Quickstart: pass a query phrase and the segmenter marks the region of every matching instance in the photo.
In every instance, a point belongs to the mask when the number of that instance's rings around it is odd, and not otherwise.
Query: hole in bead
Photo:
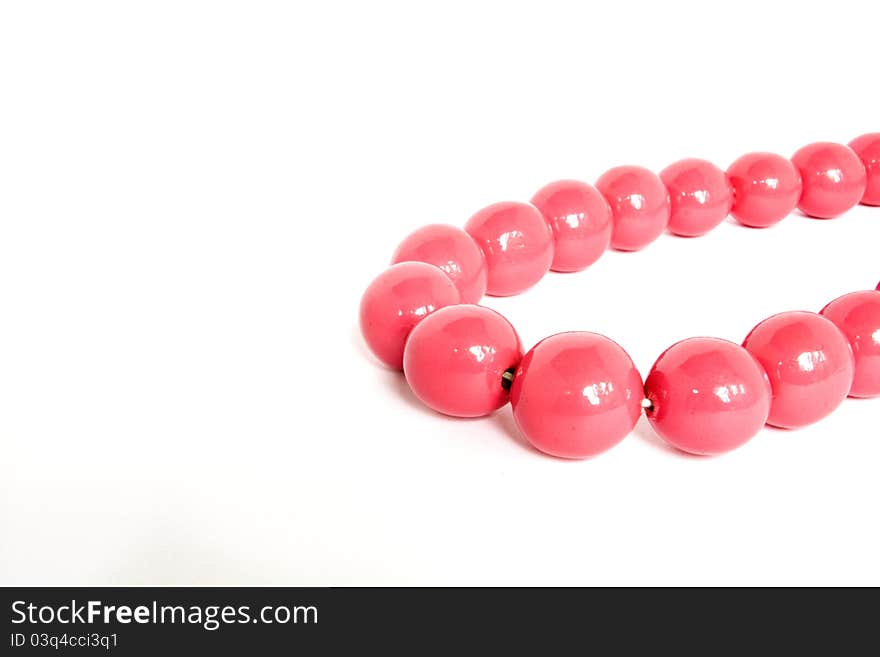
[[[509,392],[513,382],[515,375],[516,367],[511,367],[506,370],[502,375],[502,379],[501,384],[504,389]]]

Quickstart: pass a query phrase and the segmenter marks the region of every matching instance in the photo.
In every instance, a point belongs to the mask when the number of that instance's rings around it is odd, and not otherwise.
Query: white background
[[[365,351],[356,325],[359,296],[407,233],[430,221],[463,224],[473,211],[496,200],[527,199],[540,185],[563,176],[593,181],[610,166],[633,162],[657,169],[685,156],[705,157],[724,167],[744,151],[771,150],[788,155],[811,140],[845,141],[880,128],[876,2],[769,3],[765,0],[712,5],[706,2],[294,3],[290,2],[4,3],[0,12],[0,584],[879,584],[880,400],[848,400],[832,417],[800,432],[764,431],[740,451],[715,459],[687,457],[663,446],[644,422],[618,448],[587,462],[566,462],[539,455],[517,437],[508,408],[488,419],[461,421],[438,416],[416,403],[401,376],[385,370]],[[511,319],[527,347],[554,331],[584,329],[608,334],[628,349],[644,375],[663,348],[690,335],[714,335],[740,341],[754,324],[776,311],[819,308],[841,293],[875,286],[879,278],[880,210],[860,206],[833,222],[794,215],[765,232],[726,223],[699,240],[663,237],[641,253],[609,253],[586,272],[549,275],[525,295],[485,302]]]

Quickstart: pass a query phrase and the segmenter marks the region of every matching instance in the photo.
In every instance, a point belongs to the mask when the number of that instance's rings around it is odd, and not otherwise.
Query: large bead
[[[418,229],[405,238],[397,248],[392,258],[392,263],[411,261],[423,262],[437,266],[444,271],[459,291],[462,303],[477,303],[485,293],[487,281],[487,268],[484,256],[480,248],[466,232],[454,226],[443,224],[431,224]]]
[[[361,300],[359,317],[362,334],[368,346],[378,359],[390,367],[397,369],[402,369],[404,347],[407,337],[414,326],[428,315],[441,307],[457,304],[460,298],[457,289],[443,271],[429,264],[418,262],[404,262],[390,267],[370,283]]]
[[[530,204],[515,202],[501,202],[489,206],[479,211],[466,222],[465,231],[472,236],[484,253],[488,268],[487,293],[494,296],[508,296],[520,293],[537,283],[549,270],[553,259],[554,248],[552,230],[536,207]]]
[[[849,146],[859,157],[866,169],[866,188],[861,200],[861,204],[876,206],[880,205],[880,133],[868,133],[857,138],[850,142]]]
[[[511,391],[511,402],[516,423],[530,443],[538,449],[554,456],[577,459],[589,457],[604,451],[615,445],[631,432],[640,416],[643,393],[642,379],[628,354],[612,340],[598,334],[585,332],[570,332],[551,336],[538,343],[524,356],[516,372]]]
[[[726,171],[734,192],[734,199],[731,211],[732,216],[743,225],[756,228],[768,227],[780,221],[796,208],[802,192],[802,186],[800,174],[791,161],[777,154],[760,152],[746,154],[735,161]]]
[[[595,262],[609,246],[612,232],[611,210],[603,196],[592,185],[574,180],[562,180],[545,185],[531,199],[532,204],[539,210],[552,229],[554,238],[554,254],[551,269],[560,272],[572,272],[582,270]]]
[[[871,397],[880,395],[880,290],[869,290],[851,293],[838,298],[830,303],[821,311],[822,315],[833,322],[848,339],[853,351],[855,366],[854,380],[849,394],[854,397]]]
[[[512,325],[500,314],[485,307],[473,305],[458,305],[439,310],[417,325],[407,340],[404,356],[404,374],[414,394],[429,407],[444,414],[460,417],[477,417],[492,413],[508,401],[508,393],[504,383],[504,374],[519,364],[522,353],[520,340]]]
[[[775,315],[758,324],[746,338],[743,345],[761,364],[769,377],[773,393],[768,423],[781,428],[798,428],[820,420],[837,408],[851,390],[854,374],[854,361],[851,347],[847,339],[831,321],[815,313],[803,311],[792,311]]]
[[[680,236],[691,237],[701,236],[717,226],[726,218],[730,211],[732,203],[732,189],[724,171],[708,161],[695,158],[690,158],[673,163],[660,173],[660,178],[668,189],[671,209],[668,230],[672,233]]]
[[[668,224],[670,215],[669,195],[666,188],[658,176],[649,170],[638,166],[627,165],[613,168],[602,175],[596,182],[596,186],[608,202],[612,212],[613,226],[611,245],[614,249],[626,251],[635,251],[643,248],[652,242],[664,232]]]
[[[657,360],[646,380],[646,395],[652,404],[647,416],[654,429],[665,441],[686,452],[703,455],[715,455],[737,448],[755,436],[765,424],[769,414],[771,402],[771,386],[767,375],[754,357],[740,345],[722,339],[699,337],[678,342],[665,351]]]
[[[826,219],[836,217],[853,207],[861,201],[866,189],[866,173],[865,166],[854,151],[846,145],[828,142],[818,142],[803,147],[794,154],[792,161],[799,171],[803,186],[802,195],[798,206],[802,212],[810,216]]]

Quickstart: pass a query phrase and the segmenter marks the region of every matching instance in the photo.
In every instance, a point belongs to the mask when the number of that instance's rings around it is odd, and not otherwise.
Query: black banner
[[[652,650],[695,647],[705,656],[733,648],[757,652],[773,644],[788,648],[805,640],[813,649],[820,645],[823,633],[829,636],[836,655],[846,643],[874,652],[878,599],[876,591],[657,589],[318,589],[294,588],[0,588],[5,629],[0,655],[54,654],[185,655],[218,651],[222,654],[354,654],[370,649],[394,648],[412,656],[440,648],[468,654],[479,646],[494,653],[500,646],[533,647],[542,655],[552,648],[581,647],[577,652],[615,652],[636,653],[644,651],[648,640]]]

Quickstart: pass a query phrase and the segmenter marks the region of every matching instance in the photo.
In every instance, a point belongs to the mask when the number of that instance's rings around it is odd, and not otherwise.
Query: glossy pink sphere
[[[849,146],[859,157],[866,169],[866,188],[860,203],[875,206],[880,205],[880,133],[870,133],[861,136],[850,142]]]
[[[802,186],[800,174],[791,161],[777,154],[759,152],[743,155],[728,168],[727,175],[734,192],[734,197],[731,213],[741,224],[751,227],[760,228],[771,226],[784,218],[796,208],[801,196]]]
[[[475,417],[487,415],[504,405],[508,399],[508,393],[503,384],[503,376],[506,371],[517,366],[522,356],[522,349],[519,337],[513,327],[502,315],[485,307],[473,305],[459,305],[444,308],[432,314],[414,328],[407,342],[404,354],[404,370],[406,378],[415,395],[430,408],[445,414],[460,417]]]
[[[418,229],[405,238],[397,248],[392,258],[392,263],[411,261],[423,262],[434,265],[442,269],[459,290],[462,303],[477,303],[486,291],[487,279],[487,268],[484,256],[479,247],[468,234],[459,228],[443,224],[431,224]]]
[[[821,142],[808,145],[797,151],[791,159],[801,175],[803,187],[802,195],[798,206],[800,210],[809,216],[826,219],[835,217],[850,209],[861,201],[866,188],[866,173],[865,166],[853,150],[846,145],[828,142]]]
[[[698,455],[716,455],[735,449],[754,437],[766,423],[770,410],[772,393],[768,376],[754,357],[740,345],[722,339],[699,337],[685,340],[670,347],[658,358],[646,380],[646,395],[653,405],[646,415],[653,427],[663,439],[678,449]]]
[[[585,332],[570,332],[551,336],[541,341],[524,356],[515,374],[510,397],[516,423],[532,445],[544,452],[554,456],[577,459],[589,457],[604,451],[615,445],[631,432],[640,416],[643,391],[642,379],[628,354],[612,340],[597,334]]]
[[[553,260],[554,248],[552,231],[540,212],[531,204],[515,202],[501,202],[489,206],[479,211],[466,222],[465,231],[472,236],[484,253],[488,267],[487,294],[495,296],[509,296],[522,292],[535,284],[547,273]]]
[[[613,168],[602,175],[596,183],[596,187],[608,202],[612,213],[613,226],[611,246],[616,249],[626,251],[635,251],[643,248],[652,242],[664,232],[668,224],[670,215],[669,198],[666,188],[656,174],[642,167],[628,165]]]
[[[572,272],[582,270],[595,262],[609,246],[612,232],[611,210],[603,196],[592,186],[583,182],[571,180],[562,180],[543,186],[530,201],[541,213],[553,231],[555,246],[551,269],[561,272]]]
[[[368,346],[378,359],[390,367],[397,369],[402,369],[405,342],[413,327],[431,313],[442,307],[457,304],[460,298],[457,289],[443,271],[429,264],[417,262],[406,262],[391,266],[371,282],[361,300],[359,317],[362,334]]]
[[[743,346],[760,362],[770,379],[773,395],[768,423],[781,428],[798,428],[820,420],[835,410],[846,397],[853,383],[854,369],[853,353],[848,340],[831,321],[815,313],[803,311],[793,311],[775,315],[758,324],[747,337]]]
[[[870,290],[851,293],[834,300],[821,311],[822,315],[832,321],[848,339],[852,348],[855,362],[855,375],[849,394],[854,397],[871,397],[880,395],[880,290]]]
[[[724,171],[708,161],[695,158],[690,158],[673,163],[660,173],[661,180],[668,189],[671,209],[668,230],[674,234],[687,237],[701,236],[717,226],[726,218],[730,211],[733,198],[732,189]]]

